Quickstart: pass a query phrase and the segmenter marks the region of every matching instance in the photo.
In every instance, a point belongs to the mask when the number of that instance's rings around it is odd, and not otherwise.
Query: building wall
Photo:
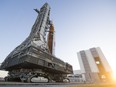
[[[91,72],[99,72],[99,70],[94,59],[93,58],[92,54],[91,54],[90,50],[87,50],[86,53],[87,57],[91,70]]]
[[[84,65],[82,61],[80,53],[78,52],[77,54],[80,66],[81,72],[81,73],[85,73],[85,70]]]
[[[100,58],[101,58],[101,61],[107,73],[108,72],[112,72],[112,70],[108,62],[102,52],[100,48],[98,46],[96,49],[98,53]]]

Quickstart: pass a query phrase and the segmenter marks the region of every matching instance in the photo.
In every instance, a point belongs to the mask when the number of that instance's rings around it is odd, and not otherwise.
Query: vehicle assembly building
[[[102,52],[100,48],[98,47],[96,48],[92,48],[88,50],[84,50],[77,53],[79,62],[80,63],[81,71],[83,75],[84,80],[87,82],[97,82],[106,81],[110,81],[111,79],[112,70],[110,66]]]
[[[37,13],[38,15],[36,20],[32,28],[30,35],[18,46],[8,55],[1,65],[0,69],[3,70],[5,70],[9,72],[8,74],[10,74],[4,79],[7,81],[14,81],[31,82],[32,80],[32,78],[38,77],[42,77],[47,78],[49,82],[53,81],[58,82],[62,82],[67,79],[66,78],[67,74],[69,74],[73,73],[72,66],[69,64],[56,57],[54,54],[54,28],[53,24],[50,20],[50,7],[47,2],[39,9],[41,10],[35,9],[34,9]]]

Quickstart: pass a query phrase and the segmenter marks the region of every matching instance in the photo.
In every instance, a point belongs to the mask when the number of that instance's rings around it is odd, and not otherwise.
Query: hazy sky
[[[0,64],[4,60],[9,53],[22,42],[24,41],[29,34],[31,30],[31,28],[37,16],[37,13],[32,9],[38,8],[39,10],[41,6],[46,2],[48,2],[51,8],[51,14],[50,19],[53,20],[56,33],[55,39],[56,41],[56,47],[55,52],[57,57],[73,65],[73,69],[75,70],[80,69],[77,56],[77,52],[81,51],[82,50],[86,50],[93,47],[100,47],[108,61],[112,67],[114,69],[115,69],[116,53],[116,0],[0,0]]]

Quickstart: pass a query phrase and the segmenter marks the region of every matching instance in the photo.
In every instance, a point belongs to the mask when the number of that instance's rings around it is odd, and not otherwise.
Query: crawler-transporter
[[[48,82],[54,81],[57,82],[62,82],[66,79],[67,74],[69,74],[73,73],[72,66],[69,64],[56,57],[54,54],[54,44],[55,46],[54,39],[54,28],[53,24],[50,20],[49,18],[50,12],[50,8],[48,4],[49,3],[45,3],[41,8],[40,10],[36,9],[34,9],[37,13],[38,15],[36,20],[33,26],[30,34],[26,39],[25,41],[24,41],[9,54],[6,58],[1,65],[0,69],[8,71],[8,76],[6,77],[5,78],[6,81],[17,81],[28,82],[32,82],[32,78],[43,77],[48,79]]]

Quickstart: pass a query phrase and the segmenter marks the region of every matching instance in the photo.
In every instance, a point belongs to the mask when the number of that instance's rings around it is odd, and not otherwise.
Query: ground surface
[[[76,86],[69,86],[72,87],[116,87],[116,83],[108,83],[110,84],[104,83],[106,84],[86,84],[79,86],[80,85]]]
[[[116,83],[112,83],[108,84],[109,83],[99,84],[86,84],[72,83],[28,83],[14,82],[0,82],[0,87],[116,87]]]
[[[80,84],[74,83],[27,83],[13,82],[0,82],[0,87],[63,87],[76,86]]]

